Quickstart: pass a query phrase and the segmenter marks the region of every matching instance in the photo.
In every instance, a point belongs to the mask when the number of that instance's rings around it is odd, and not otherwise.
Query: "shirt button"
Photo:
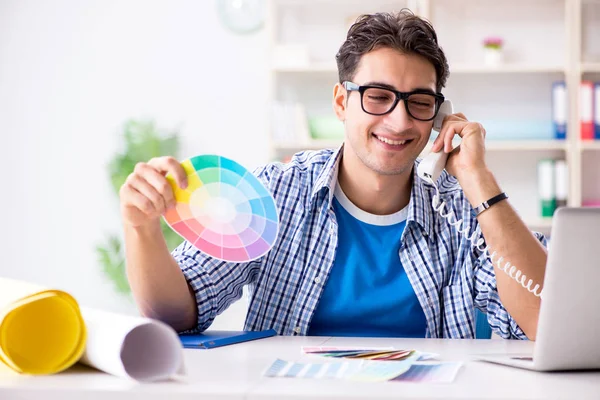
[[[296,334],[300,334],[301,333],[301,329],[299,326],[294,328],[294,331]]]
[[[318,284],[321,282],[321,278],[320,277],[316,277],[314,280],[315,283]]]

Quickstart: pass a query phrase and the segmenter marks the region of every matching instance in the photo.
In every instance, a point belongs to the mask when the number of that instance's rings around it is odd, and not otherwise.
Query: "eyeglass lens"
[[[378,88],[367,88],[364,92],[362,98],[363,107],[366,112],[374,114],[381,115],[388,113],[394,107],[396,100],[396,94],[390,90]],[[405,100],[409,114],[414,118],[418,119],[427,120],[434,117],[436,108],[436,97],[432,95],[423,93],[412,94]]]

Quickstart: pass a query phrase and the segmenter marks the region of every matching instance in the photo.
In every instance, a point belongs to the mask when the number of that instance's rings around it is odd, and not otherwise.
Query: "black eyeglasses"
[[[401,92],[378,86],[360,86],[352,82],[344,81],[342,84],[347,91],[358,91],[361,96],[361,105],[364,112],[372,115],[381,116],[392,112],[398,104],[400,100],[404,100],[405,109],[410,116],[415,119],[421,121],[429,121],[435,118],[445,98],[441,93],[434,93],[424,90],[417,90],[410,92]]]

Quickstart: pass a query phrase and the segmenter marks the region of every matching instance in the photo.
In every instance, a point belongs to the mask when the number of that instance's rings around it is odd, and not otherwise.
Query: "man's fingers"
[[[187,173],[181,165],[175,158],[169,156],[154,158],[147,163],[152,166],[162,173],[171,174],[175,179],[179,187],[185,189],[187,186]]]
[[[454,125],[450,125],[448,129],[444,138],[444,150],[447,154],[448,153],[452,150],[452,141],[454,137],[455,133],[456,132],[452,129]]]
[[[439,132],[432,146],[431,152],[438,152],[443,146],[443,140],[442,131]]]
[[[450,153],[453,148],[452,140],[453,141],[455,135],[463,136],[462,132],[464,128],[469,122],[458,121],[454,121],[447,121],[441,130],[440,135],[443,133],[443,147],[445,152]]]
[[[148,216],[150,216],[155,213],[155,208],[152,201],[138,191],[131,185],[125,185],[122,189],[123,193],[129,200],[127,205],[135,207],[141,211]]]
[[[133,188],[138,192],[147,198],[152,204],[154,210],[152,211],[162,214],[166,210],[166,206],[165,201],[160,193],[149,183],[142,176],[137,174],[132,174],[129,179],[129,185]]]
[[[147,171],[144,172],[144,178],[162,197],[167,209],[175,205],[175,202],[173,190],[167,179],[154,168],[149,167]]]

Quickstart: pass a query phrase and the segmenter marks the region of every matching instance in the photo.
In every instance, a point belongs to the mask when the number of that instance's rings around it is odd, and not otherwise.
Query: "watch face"
[[[262,27],[264,23],[266,8],[264,0],[217,0],[217,9],[220,19],[227,28],[236,33],[248,33],[256,31]]]

